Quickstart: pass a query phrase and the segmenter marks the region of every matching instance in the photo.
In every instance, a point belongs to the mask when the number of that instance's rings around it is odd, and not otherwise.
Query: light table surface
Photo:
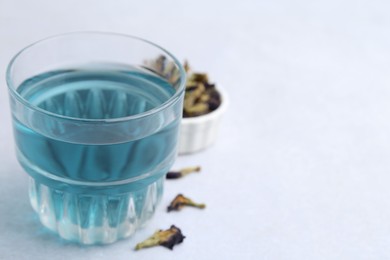
[[[0,0],[0,116],[0,259],[285,259],[390,259],[390,253],[390,30],[389,1],[369,1],[328,0],[324,1],[204,1],[113,1],[93,0],[43,1]],[[164,198],[152,222],[129,239],[107,246],[84,247],[62,241],[42,228],[28,202],[27,177],[16,161],[5,77],[6,65],[13,55],[27,44],[50,35],[80,30],[109,31],[137,35],[164,46],[182,60],[188,59],[195,70],[208,72],[211,78],[229,94],[231,101],[216,144],[206,151],[176,159],[175,168],[200,164],[203,172],[178,181],[166,183]],[[158,229],[167,228],[172,224],[178,225],[186,236],[184,243],[170,251],[162,247],[134,252],[134,245]],[[165,206],[179,191],[207,205],[206,210],[186,209],[178,213],[165,213]]]

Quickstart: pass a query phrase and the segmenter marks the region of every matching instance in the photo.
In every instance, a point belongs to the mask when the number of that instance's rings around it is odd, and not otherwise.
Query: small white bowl
[[[207,114],[195,117],[188,117],[182,119],[180,132],[179,139],[179,154],[187,154],[192,153],[203,150],[213,144],[217,138],[221,119],[228,105],[228,99],[226,93],[222,89],[218,88],[217,89],[220,94],[221,98],[221,103],[219,107],[215,110]]]

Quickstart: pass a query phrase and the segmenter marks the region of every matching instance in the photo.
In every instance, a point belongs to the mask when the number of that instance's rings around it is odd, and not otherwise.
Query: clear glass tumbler
[[[65,239],[85,244],[106,244],[131,235],[153,215],[162,195],[165,174],[174,162],[181,116],[185,82],[185,72],[175,57],[157,45],[135,37],[117,34],[91,33],[73,33],[48,38],[30,45],[18,53],[9,64],[7,76],[18,160],[30,177],[29,195],[32,206],[38,214],[42,224]]]

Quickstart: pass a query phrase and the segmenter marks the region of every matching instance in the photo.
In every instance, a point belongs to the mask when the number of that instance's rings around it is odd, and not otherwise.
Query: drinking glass
[[[185,81],[185,73],[181,65],[174,56],[154,43],[132,36],[108,33],[85,32],[65,34],[48,38],[32,44],[19,52],[11,61],[7,70],[7,77],[18,161],[30,177],[29,194],[32,207],[38,214],[42,224],[65,239],[85,244],[106,244],[131,235],[154,215],[155,210],[162,197],[165,174],[173,164],[176,154],[179,127],[181,119]]]

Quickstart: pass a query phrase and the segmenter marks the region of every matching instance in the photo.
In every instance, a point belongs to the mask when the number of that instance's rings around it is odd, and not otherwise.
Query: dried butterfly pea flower
[[[183,117],[194,117],[206,114],[212,112],[220,106],[221,100],[219,92],[215,89],[215,84],[209,83],[209,79],[207,73],[192,73],[189,65],[187,61],[185,61],[183,66],[188,76],[187,78],[183,108]],[[159,55],[156,59],[145,61],[145,65],[149,65],[146,68],[159,74],[175,86],[180,78],[180,73],[173,61],[169,61],[164,55]]]
[[[186,92],[184,100],[183,113],[183,117],[194,117],[206,114],[212,112],[220,106],[221,102],[220,94],[216,89],[214,84],[208,82],[208,75],[205,73],[192,73],[188,75],[186,86]],[[189,68],[188,62],[187,67]]]
[[[199,98],[199,102],[208,102],[210,99],[210,95],[207,93],[203,93]]]
[[[190,206],[200,208],[202,209],[206,207],[206,205],[205,204],[197,203],[186,197],[181,194],[178,194],[170,204],[167,209],[168,212],[173,211],[178,211],[185,206]]]
[[[209,100],[208,99],[207,103],[209,107],[210,112],[213,111],[218,108],[221,103],[221,97],[219,93],[219,92],[214,89],[209,91],[208,90]]]
[[[206,90],[204,84],[202,83],[198,83],[195,85],[188,85],[190,86],[186,89],[187,93],[186,91],[187,98],[190,97],[192,97],[196,99],[200,97],[205,91]]]
[[[212,84],[208,82],[203,83],[205,86],[206,90],[216,90],[215,84]]]
[[[192,92],[186,92],[185,95],[183,106],[183,112],[184,112],[189,109],[194,105],[196,100],[195,96],[190,94]]]
[[[183,113],[184,112],[187,114],[193,114],[194,109],[194,105],[195,106],[199,104],[198,99],[204,94],[205,90],[205,86],[201,83],[200,83],[195,86],[192,86],[190,91],[186,91],[184,101],[184,106],[183,104],[184,109]],[[203,107],[201,108],[197,107],[199,108],[195,108],[195,110],[196,112],[202,109],[202,112],[206,113],[207,111],[203,110],[206,109]]]
[[[174,73],[176,68],[174,63],[170,62],[168,62],[164,68],[164,71],[163,69],[162,74],[167,78],[168,78],[172,77]]]
[[[186,84],[186,94],[188,94],[190,92],[194,91],[198,89],[198,83],[194,84],[191,84],[189,82],[187,86]]]
[[[166,57],[164,55],[160,55],[157,59],[155,63],[155,68],[157,72],[162,73],[163,73],[166,65]]]
[[[215,99],[211,99],[207,102],[209,110],[212,111],[218,108],[220,104],[221,103],[217,100]]]
[[[166,247],[172,250],[175,245],[182,243],[185,237],[179,228],[173,225],[167,230],[160,230],[156,231],[153,235],[144,241],[136,245],[135,250],[139,250],[139,249],[151,247],[159,245]]]
[[[178,171],[170,171],[166,174],[166,178],[169,179],[177,179],[185,176],[191,173],[195,172],[199,172],[201,169],[200,165],[195,167],[189,167],[183,168]]]
[[[197,116],[202,115],[208,113],[209,109],[209,105],[206,103],[198,103],[194,105],[185,109],[185,114],[188,116]]]
[[[183,67],[184,67],[185,72],[188,73],[192,70],[191,69],[187,60],[185,60],[184,63]]]
[[[171,72],[170,70],[169,75],[165,75],[165,76],[169,82],[173,84],[174,85],[176,85],[180,78],[181,77],[180,72],[175,66],[172,66],[171,68]],[[169,63],[173,65],[173,62]]]
[[[193,73],[189,76],[189,80],[192,81],[203,83],[207,83],[208,81],[208,75],[205,73]]]
[[[176,84],[180,77],[180,72],[173,61],[168,61],[168,60],[165,55],[161,55],[156,58],[157,59],[151,60],[145,60],[144,63],[146,66],[144,68],[152,71],[160,75],[168,81],[173,84]]]

